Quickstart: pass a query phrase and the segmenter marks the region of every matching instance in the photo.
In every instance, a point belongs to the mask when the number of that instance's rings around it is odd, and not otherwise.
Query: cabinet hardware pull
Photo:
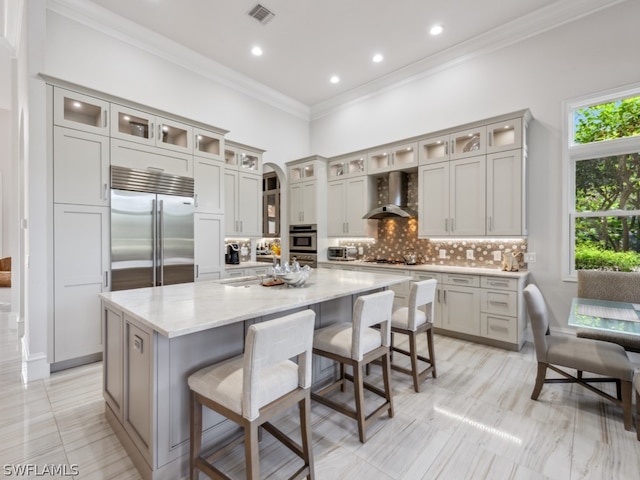
[[[445,155],[448,155],[449,153],[449,142],[445,142]]]
[[[446,290],[444,290],[443,295],[444,300],[444,304],[448,303],[446,301]]]
[[[152,123],[150,123],[149,134],[149,138],[152,139],[153,139],[154,133],[154,124]]]
[[[451,140],[451,153],[452,155],[455,154],[455,140]]]
[[[106,182],[104,185],[103,196],[103,198],[105,201],[108,200],[107,193],[108,189],[108,185]]]
[[[491,281],[490,280],[489,285],[494,286],[508,287],[509,285],[508,283],[504,282],[499,282]]]
[[[103,110],[103,127],[106,128],[107,126],[107,111],[105,110]]]
[[[488,137],[488,146],[491,147],[492,145],[493,132],[489,132]]]
[[[448,218],[445,218],[445,232],[448,232],[449,231],[448,226]]]
[[[162,127],[163,127],[161,123],[159,123],[158,126],[158,133],[157,137],[159,141],[162,141]]]
[[[104,273],[104,287],[107,288],[108,288],[109,284],[109,273],[110,272],[106,271]]]
[[[160,237],[159,244],[161,268],[160,269],[160,285],[164,286],[164,269],[165,265],[164,244],[165,229],[164,226],[164,200],[159,200],[159,211],[160,233]]]
[[[501,305],[508,306],[508,302],[496,301],[491,301],[488,303],[495,305]]]
[[[197,208],[198,206],[198,194],[195,194],[194,197],[194,207]]]
[[[490,216],[488,217],[489,231],[492,231],[493,230],[492,217]]]
[[[454,282],[461,283],[469,283],[469,281],[468,279],[458,278],[452,278],[450,279]]]
[[[147,170],[160,172],[164,172],[164,168],[149,166],[148,165]]]
[[[199,278],[199,265],[196,264],[195,267],[195,277],[198,278]]]
[[[440,299],[440,291],[438,288],[437,293],[437,301],[439,304],[441,300]]]
[[[454,227],[454,218],[451,218],[451,232],[454,232],[455,228]]]

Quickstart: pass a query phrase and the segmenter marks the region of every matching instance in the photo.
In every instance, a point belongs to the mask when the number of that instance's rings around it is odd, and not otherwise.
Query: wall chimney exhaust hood
[[[372,210],[362,217],[364,219],[379,219],[396,217],[397,218],[412,218],[417,217],[417,213],[407,207],[408,177],[406,173],[399,171],[389,172],[388,183],[389,196],[387,204]]]

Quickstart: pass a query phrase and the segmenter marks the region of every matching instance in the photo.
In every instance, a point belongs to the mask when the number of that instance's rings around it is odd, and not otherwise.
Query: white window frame
[[[576,281],[575,260],[575,217],[600,217],[605,216],[602,212],[575,212],[575,169],[577,161],[624,154],[635,151],[640,153],[640,136],[603,141],[586,144],[576,144],[574,140],[573,115],[575,110],[631,97],[640,96],[640,83],[630,85],[570,100],[563,102],[563,158],[563,202],[564,206],[562,236],[563,249],[562,260],[562,278],[566,281]],[[640,210],[608,210],[606,216],[629,216],[640,215]]]

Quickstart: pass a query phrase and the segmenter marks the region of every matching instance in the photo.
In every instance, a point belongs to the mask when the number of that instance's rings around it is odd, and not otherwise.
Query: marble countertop
[[[269,266],[270,264],[269,262],[247,261],[236,264],[225,264],[224,269],[226,270],[230,270],[247,268],[262,267]]]
[[[318,262],[319,265],[343,265],[347,266],[351,265],[374,268],[388,269],[392,271],[398,270],[405,271],[410,271],[444,273],[487,275],[514,278],[519,278],[526,277],[529,273],[528,269],[514,272],[508,271],[504,271],[499,268],[463,267],[459,266],[436,265],[424,264],[415,265],[397,264],[388,264],[362,261],[358,260],[350,261],[333,261],[327,260]]]
[[[304,287],[296,288],[285,286],[266,287],[256,284],[245,287],[211,281],[119,291],[100,294],[104,302],[111,305],[162,335],[172,338],[288,310],[392,285],[406,281],[409,277],[391,274],[321,269],[313,269]]]

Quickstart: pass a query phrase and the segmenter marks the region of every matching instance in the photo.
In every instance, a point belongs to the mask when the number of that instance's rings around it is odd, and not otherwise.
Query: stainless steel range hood
[[[417,212],[407,208],[408,177],[406,173],[399,171],[389,173],[388,181],[389,187],[389,196],[387,204],[372,210],[362,217],[364,219],[380,219],[393,217],[400,218],[410,218],[417,217]]]

